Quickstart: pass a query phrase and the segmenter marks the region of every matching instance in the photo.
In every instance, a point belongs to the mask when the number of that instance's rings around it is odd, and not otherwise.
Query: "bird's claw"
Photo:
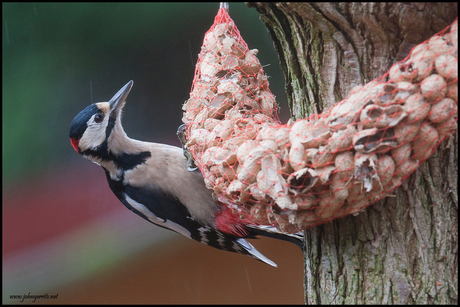
[[[185,134],[186,124],[181,124],[183,125],[180,125],[176,133],[181,143],[183,149],[183,153],[187,160],[187,170],[191,172],[196,171],[198,168],[195,163],[194,159],[189,149],[187,148],[186,143],[187,143]]]

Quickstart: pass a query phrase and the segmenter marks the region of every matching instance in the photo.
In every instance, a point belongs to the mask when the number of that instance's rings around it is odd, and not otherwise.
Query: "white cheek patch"
[[[79,142],[79,147],[84,151],[88,149],[93,149],[99,146],[105,141],[106,137],[106,129],[108,122],[108,118],[106,117],[103,122],[99,123],[98,124],[94,123],[94,116],[90,118],[87,124],[87,128]]]
[[[172,230],[189,238],[191,238],[191,233],[185,228],[180,225],[169,220],[164,221],[163,219],[159,218],[149,210],[143,204],[139,203],[128,196],[128,195],[124,194],[127,201],[131,206],[141,213],[150,221],[155,224]]]

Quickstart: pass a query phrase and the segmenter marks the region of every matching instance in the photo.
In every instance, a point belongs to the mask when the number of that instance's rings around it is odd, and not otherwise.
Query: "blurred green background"
[[[68,139],[68,130],[70,122],[79,111],[92,102],[106,101],[131,79],[135,81],[125,109],[123,124],[129,136],[138,139],[179,145],[175,135],[176,128],[181,124],[181,106],[189,96],[196,61],[205,32],[212,25],[219,3],[2,3],[3,98],[3,174],[3,185],[24,176],[35,176],[58,163],[71,163],[80,158],[73,152]],[[282,119],[288,116],[282,76],[273,44],[264,25],[255,10],[247,8],[243,3],[231,3],[230,14],[251,49],[259,49],[258,56],[264,68],[269,78],[271,88],[282,108]]]
[[[189,97],[197,59],[205,33],[212,25],[219,7],[217,3],[2,3],[2,112],[2,281],[3,303],[20,303],[10,295],[33,294],[59,295],[57,300],[46,299],[38,300],[33,304],[161,303],[303,303],[302,281],[303,277],[302,252],[292,244],[271,239],[262,239],[251,243],[280,266],[274,269],[249,257],[216,250],[150,224],[127,210],[109,190],[103,170],[74,153],[68,138],[69,126],[74,116],[92,102],[107,101],[130,80],[135,81],[124,110],[123,125],[128,135],[135,139],[179,145],[175,132],[181,123],[183,102]],[[230,3],[230,14],[250,49],[259,49],[258,57],[269,79],[271,89],[281,107],[280,120],[285,123],[289,117],[284,90],[284,80],[272,42],[256,11],[248,8],[242,3]]]

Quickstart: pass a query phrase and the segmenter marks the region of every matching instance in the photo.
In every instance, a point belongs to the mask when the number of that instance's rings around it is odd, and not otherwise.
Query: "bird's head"
[[[121,88],[108,102],[100,102],[91,104],[80,112],[71,122],[69,135],[72,146],[79,153],[86,157],[91,157],[105,159],[105,156],[111,153],[116,153],[117,149],[117,144],[127,137],[121,125],[121,112],[127,97],[133,85],[133,81],[129,81],[126,85]]]

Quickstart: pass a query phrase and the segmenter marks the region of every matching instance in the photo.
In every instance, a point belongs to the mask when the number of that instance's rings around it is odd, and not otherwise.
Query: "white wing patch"
[[[134,208],[141,213],[150,221],[155,224],[172,230],[189,238],[191,238],[191,233],[185,228],[180,225],[169,220],[164,220],[158,217],[153,213],[149,210],[148,211],[147,207],[129,197],[128,195],[124,194],[127,202]]]

